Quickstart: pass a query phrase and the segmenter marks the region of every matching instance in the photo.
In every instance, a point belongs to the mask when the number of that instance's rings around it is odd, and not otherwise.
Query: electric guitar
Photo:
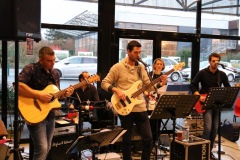
[[[143,103],[144,100],[140,100],[136,98],[142,93],[147,90],[154,85],[159,82],[161,77],[158,77],[152,81],[152,83],[147,84],[147,85],[140,89],[137,89],[140,87],[138,87],[142,82],[141,80],[137,81],[132,85],[130,89],[123,91],[126,96],[126,100],[124,101],[119,98],[117,94],[114,93],[111,98],[111,102],[115,111],[119,114],[124,116],[129,114],[132,110],[135,105]],[[163,75],[168,75],[172,73],[173,71],[178,70],[184,66],[186,64],[183,62],[176,64],[173,69],[172,69]]]
[[[48,85],[44,90],[40,91],[45,93],[47,92],[51,94],[52,94],[53,98],[52,99],[49,103],[44,103],[36,99],[31,98],[20,95],[18,97],[18,107],[20,112],[22,116],[27,122],[32,123],[38,123],[40,122],[46,118],[51,109],[56,108],[60,108],[61,106],[60,101],[59,103],[58,98],[65,94],[66,89],[62,90],[59,91],[59,88],[56,86],[52,84],[50,85]],[[84,81],[80,82],[79,83],[72,86],[75,90],[76,89],[86,84],[92,83],[98,81],[100,81],[100,79],[98,75],[93,75]]]
[[[203,102],[202,102],[199,100],[198,100],[194,107],[197,112],[201,114],[205,112],[205,110],[202,110],[202,108]],[[200,95],[205,97],[208,95],[206,94],[202,94]]]

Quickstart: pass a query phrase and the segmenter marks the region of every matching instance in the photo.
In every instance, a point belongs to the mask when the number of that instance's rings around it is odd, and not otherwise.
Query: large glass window
[[[201,33],[204,34],[216,35],[231,36],[239,36],[239,17],[226,15],[218,15],[214,14],[202,13],[201,24]]]
[[[181,72],[182,69],[185,68],[185,64],[186,64],[190,63],[191,59],[191,46],[192,48],[191,42],[187,42],[169,41],[162,41],[160,46],[161,50],[161,56],[159,53],[159,55],[163,60],[165,64],[165,68],[162,73],[166,73],[169,72],[168,77],[169,77],[169,81],[174,82],[179,81],[183,81],[183,78]],[[152,71],[153,55],[153,40],[136,39],[141,43],[142,47],[141,57],[143,61],[149,65],[148,69],[150,70],[148,71]],[[127,54],[126,48],[127,44],[131,39],[121,38],[119,40],[120,45],[119,52],[119,60],[123,59]],[[168,71],[173,70],[172,73]]]
[[[196,23],[196,11],[187,12],[183,12],[181,4],[174,0],[166,1],[158,1],[154,0],[144,1],[130,1],[116,0],[115,23],[115,27],[118,28],[127,29],[146,30],[172,32],[191,33],[195,33]],[[194,2],[191,6],[189,3],[189,7],[197,4]]]
[[[161,51],[162,57],[164,61],[166,66],[164,72],[163,70],[164,73],[168,72],[172,70],[168,76],[172,82],[177,82],[175,81],[182,82],[183,82],[185,78],[182,76],[182,72],[181,71],[185,68],[186,68],[190,65],[189,63],[191,58],[192,48],[192,43],[190,42],[171,41],[162,41],[161,44]]]
[[[200,53],[200,57],[199,61],[200,65],[199,66],[199,70],[203,69],[209,66],[208,58],[211,53],[218,53],[221,57],[221,62],[219,62],[223,65],[219,65],[219,69],[225,72],[228,77],[229,82],[233,85],[238,81],[240,77],[239,72],[239,62],[238,64],[240,57],[239,50],[237,46],[238,41],[234,40],[218,39],[202,38],[201,40]],[[182,71],[182,75],[184,79],[189,80],[191,79],[191,57],[188,57],[188,68],[186,68]]]
[[[224,65],[219,65],[219,69],[224,71],[227,75],[230,82],[238,81],[240,77],[239,74],[239,63],[235,63],[240,59],[240,53],[238,47],[238,41],[236,40],[216,39],[211,39],[203,38],[201,39],[200,58],[200,64],[202,64],[208,62],[208,58],[211,53],[218,53],[221,57],[221,63]],[[209,64],[204,65],[200,65],[200,69],[201,69],[209,65]]]
[[[41,22],[43,23],[56,24],[75,25],[76,26],[97,26],[98,24],[98,5],[97,0],[94,0],[95,3],[83,1],[83,2],[79,1],[61,0],[50,0],[52,1],[46,0],[42,0],[41,9],[42,7],[42,18]]]
[[[144,1],[132,1],[116,0],[115,25],[116,28],[131,29],[141,30],[164,31],[168,32],[191,33],[196,33],[196,21],[197,1],[190,0],[184,1],[177,1],[173,0],[163,1],[152,0]],[[237,16],[239,11],[237,4],[237,1],[231,1],[227,0],[219,1],[206,0],[202,0],[201,31],[202,34],[218,35],[233,36],[239,36],[239,17]]]
[[[142,46],[141,57],[142,58],[147,61],[149,61],[150,64],[152,60],[153,48],[152,49],[153,44],[153,40],[137,39],[134,40],[136,40],[140,42]],[[127,55],[127,46],[128,42],[129,42],[134,39],[132,39],[122,38],[120,38],[119,41],[120,45],[119,43],[119,61],[120,61],[126,57]]]

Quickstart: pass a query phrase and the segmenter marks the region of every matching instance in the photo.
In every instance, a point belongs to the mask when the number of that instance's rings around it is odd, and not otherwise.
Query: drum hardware
[[[114,122],[115,125],[115,118],[113,121],[112,118],[109,120],[105,118],[113,117],[112,116],[112,110],[109,106],[109,102],[106,100],[102,100],[104,101],[83,101],[77,104],[79,105],[75,106],[74,107],[76,112],[76,110],[79,112],[78,121],[79,122],[78,129],[80,132],[83,130],[83,122],[89,122],[92,126],[92,128],[101,128],[111,125],[112,128],[113,122]],[[109,110],[111,112],[111,116],[109,112]],[[72,110],[68,111],[71,112],[71,111]],[[94,129],[93,131],[95,132]],[[114,115],[113,116],[114,118]]]

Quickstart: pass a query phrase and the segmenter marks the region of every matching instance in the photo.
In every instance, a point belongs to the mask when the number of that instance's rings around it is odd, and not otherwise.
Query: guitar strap
[[[140,78],[141,78],[142,82],[143,80],[142,74],[141,71],[141,67],[140,64],[137,70],[138,73]]]

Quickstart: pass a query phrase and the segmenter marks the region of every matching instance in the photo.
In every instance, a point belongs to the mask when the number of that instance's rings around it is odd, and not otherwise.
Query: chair
[[[234,108],[234,113],[233,122],[236,122],[236,117],[240,117],[240,97],[239,95],[235,103]]]

